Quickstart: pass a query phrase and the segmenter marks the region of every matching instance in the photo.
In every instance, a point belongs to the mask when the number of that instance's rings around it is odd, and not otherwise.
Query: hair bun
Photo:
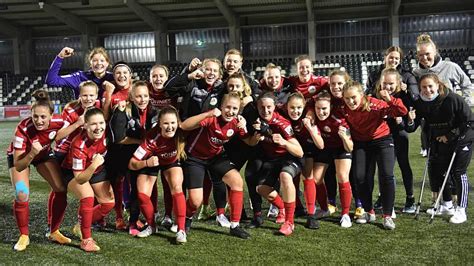
[[[421,34],[417,37],[417,43],[431,43],[432,41],[431,36],[429,34],[425,33]]]
[[[39,90],[35,90],[32,94],[32,97],[35,98],[36,101],[40,101],[44,100],[49,101],[49,96],[47,92],[47,91],[41,89],[37,89]]]

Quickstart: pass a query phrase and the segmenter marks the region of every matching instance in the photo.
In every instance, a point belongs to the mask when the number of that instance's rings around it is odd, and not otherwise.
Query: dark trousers
[[[438,192],[440,190],[453,155],[454,149],[456,148],[456,156],[454,161],[444,190],[443,191],[443,201],[448,201],[452,200],[451,186],[455,185],[458,206],[463,207],[467,207],[469,184],[468,185],[467,169],[471,160],[472,154],[472,142],[465,143],[456,147],[453,143],[444,144],[444,143],[435,142],[431,144],[431,148],[429,162],[429,169],[428,174],[429,174],[431,190],[434,192]]]
[[[393,134],[393,140],[395,147],[395,154],[398,164],[400,168],[405,189],[406,195],[409,196],[413,196],[413,173],[410,165],[409,158],[409,137],[407,132],[403,130]]]
[[[391,136],[387,136],[379,139],[363,142],[355,141],[353,156],[353,173],[358,185],[359,195],[365,210],[369,211],[373,209],[372,198],[374,183],[374,168],[376,163],[378,168],[379,182],[382,202],[383,212],[384,215],[391,215],[394,204],[395,192],[395,181],[393,172],[395,159],[393,140]]]

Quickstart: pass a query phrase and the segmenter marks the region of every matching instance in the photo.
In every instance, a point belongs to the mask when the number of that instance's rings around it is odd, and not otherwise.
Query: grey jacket
[[[421,76],[431,73],[437,74],[440,79],[445,83],[451,91],[455,92],[460,91],[463,97],[470,106],[474,105],[474,98],[472,94],[474,93],[474,86],[471,82],[469,78],[459,65],[453,62],[449,61],[445,61],[440,57],[435,60],[435,64],[430,68],[426,68],[418,64],[418,68],[414,69],[413,73],[418,80],[419,80]]]

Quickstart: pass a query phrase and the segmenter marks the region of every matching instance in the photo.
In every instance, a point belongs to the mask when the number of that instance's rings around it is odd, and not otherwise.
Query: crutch
[[[428,174],[429,160],[430,156],[431,148],[428,148],[427,157],[423,173],[423,178],[421,188],[420,196],[417,205],[414,218],[417,220],[419,219],[419,214],[422,201],[423,193],[427,175]]]
[[[456,156],[457,145],[456,144],[456,148],[453,153],[450,163],[446,172],[444,180],[442,186],[440,190],[433,209],[433,213],[432,213],[429,221],[430,225],[433,221],[435,214],[436,214],[439,207],[441,198],[443,194],[443,191],[444,189],[450,174],[451,169]]]

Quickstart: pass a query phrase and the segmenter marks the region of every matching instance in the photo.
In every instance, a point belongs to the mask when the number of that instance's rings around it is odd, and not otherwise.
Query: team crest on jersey
[[[48,136],[50,140],[53,140],[54,139],[56,135],[56,131],[51,131],[53,132],[50,132]]]
[[[313,85],[312,85],[308,87],[308,92],[311,92],[309,93],[314,94],[316,91],[316,87]]]
[[[216,105],[217,103],[217,98],[213,97],[212,97],[210,101],[210,105]]]
[[[230,137],[234,134],[234,130],[233,129],[229,129],[226,134],[228,136],[226,137]]]
[[[291,126],[288,126],[284,129],[287,134],[292,135],[294,134],[293,130]]]
[[[331,131],[330,127],[328,126],[324,126],[323,130],[326,132],[330,133]]]

